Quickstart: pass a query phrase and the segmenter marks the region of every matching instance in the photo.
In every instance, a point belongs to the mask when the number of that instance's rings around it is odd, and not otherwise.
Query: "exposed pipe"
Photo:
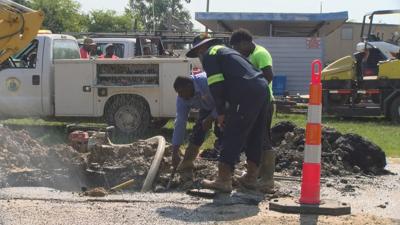
[[[158,143],[156,153],[153,160],[149,170],[145,179],[142,186],[141,192],[147,192],[151,191],[153,183],[155,179],[159,169],[160,164],[165,152],[165,147],[166,141],[164,137],[162,136],[155,136],[144,141],[152,143]],[[131,144],[113,144],[109,138],[107,136],[108,145],[115,147],[131,146]]]
[[[145,140],[145,141],[154,143],[156,142],[158,143],[157,150],[149,170],[147,175],[142,186],[141,192],[147,192],[151,191],[153,183],[155,179],[158,172],[161,161],[164,155],[166,142],[164,137],[162,136],[157,136],[150,138]]]

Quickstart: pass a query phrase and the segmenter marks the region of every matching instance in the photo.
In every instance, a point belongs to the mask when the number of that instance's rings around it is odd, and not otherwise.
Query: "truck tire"
[[[139,96],[127,95],[119,96],[113,99],[111,103],[107,105],[106,112],[106,117],[107,123],[114,126],[119,133],[132,135],[136,136],[140,135],[144,133],[148,130],[150,122],[150,110],[146,100]]]
[[[391,120],[395,123],[400,124],[400,96],[398,97],[392,102],[390,110],[390,114]]]

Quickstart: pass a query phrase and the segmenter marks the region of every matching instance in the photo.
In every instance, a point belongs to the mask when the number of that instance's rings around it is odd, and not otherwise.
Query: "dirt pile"
[[[380,147],[360,136],[356,134],[342,134],[334,129],[327,127],[323,127],[322,134],[322,176],[340,175],[344,175],[356,173],[363,173],[371,175],[378,175],[388,173],[384,168],[386,165],[386,159],[385,154]],[[301,173],[302,164],[304,156],[305,136],[305,129],[298,127],[290,122],[286,121],[276,124],[272,129],[272,142],[278,151],[276,171],[283,172],[298,177]]]
[[[15,186],[45,186],[68,190],[75,190],[84,187],[103,187],[107,190],[114,186],[131,179],[136,180],[130,190],[140,190],[154,157],[158,145],[144,141],[138,141],[131,144],[114,146],[98,144],[88,152],[81,153],[66,145],[45,146],[30,137],[27,131],[15,131],[0,126],[0,187]],[[355,173],[362,173],[374,175],[385,173],[386,160],[384,152],[376,145],[355,134],[342,134],[331,128],[324,128],[322,140],[322,176],[337,176]],[[301,175],[305,138],[305,130],[289,122],[280,122],[272,128],[273,144],[278,151],[276,171],[286,174],[297,176]],[[171,146],[167,144],[167,148],[160,166],[159,175],[154,188],[158,191],[164,191],[171,176]],[[196,180],[213,178],[217,172],[216,161],[199,159],[195,163],[196,167],[194,173]],[[174,189],[186,189],[192,187],[193,183],[183,183],[177,173],[170,187]],[[237,165],[235,173],[240,175],[245,169],[245,159]]]
[[[144,180],[146,177],[157,149],[157,143],[149,143],[145,141],[139,141],[131,144],[111,146],[107,145],[98,145],[86,155],[85,160],[87,167],[87,172],[91,182],[92,186],[101,186],[105,184],[108,188],[130,179],[135,179],[133,189],[140,190]],[[160,166],[163,173],[170,172],[169,166],[171,159],[168,155],[170,151],[167,146],[166,155],[165,155]]]
[[[83,162],[83,158],[73,149],[65,145],[61,145],[49,147],[43,146],[37,141],[31,138],[27,131],[13,131],[5,127],[0,127],[0,187],[15,186],[40,186],[63,187],[68,188],[75,187],[80,185],[81,169]]]
[[[46,146],[31,137],[26,130],[15,131],[5,127],[0,127],[0,187],[21,186],[43,186],[66,190],[75,191],[83,189],[91,189],[97,187],[103,187],[107,190],[114,186],[131,179],[135,180],[129,190],[140,190],[153,160],[158,145],[144,141],[138,141],[131,144],[110,146],[98,144],[88,152],[79,152],[68,145]],[[171,176],[171,151],[170,146],[168,143],[160,166],[159,175],[154,186],[158,191],[164,191]],[[199,160],[195,174],[198,179],[207,178],[212,178],[216,170],[216,163],[205,160]],[[171,187],[172,189],[185,189],[185,183],[180,182],[180,178],[177,173]]]

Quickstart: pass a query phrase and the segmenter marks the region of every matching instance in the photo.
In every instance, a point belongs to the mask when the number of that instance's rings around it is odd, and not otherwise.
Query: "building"
[[[315,59],[319,59],[324,60],[325,51],[324,46],[324,38],[343,25],[348,18],[348,12],[324,13],[313,14],[309,13],[235,13],[213,12],[209,13],[199,12],[195,14],[195,19],[214,32],[220,33],[225,32],[229,33],[239,28],[244,28],[249,30],[254,36],[255,42],[267,48],[270,52],[273,58],[273,68],[275,75],[287,76],[287,81],[286,90],[291,94],[307,94],[311,75],[311,62]]]

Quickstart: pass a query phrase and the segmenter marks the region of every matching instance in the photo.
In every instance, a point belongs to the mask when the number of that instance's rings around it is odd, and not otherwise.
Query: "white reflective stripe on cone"
[[[307,145],[306,143],[305,147],[305,151],[304,162],[307,163],[321,163],[321,145]]]
[[[322,107],[321,105],[308,105],[308,114],[307,112],[308,118],[308,123],[314,123],[319,124],[321,123]]]

